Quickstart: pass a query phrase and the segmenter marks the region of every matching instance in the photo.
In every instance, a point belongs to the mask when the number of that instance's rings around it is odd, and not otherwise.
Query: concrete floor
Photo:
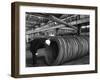
[[[45,63],[44,59],[42,58],[38,58],[37,63],[38,64],[34,65],[32,63],[32,54],[28,49],[26,52],[26,67],[34,67],[43,66],[47,66]],[[62,65],[76,65],[85,64],[89,64],[89,55],[87,55],[78,59],[73,60],[65,63]]]

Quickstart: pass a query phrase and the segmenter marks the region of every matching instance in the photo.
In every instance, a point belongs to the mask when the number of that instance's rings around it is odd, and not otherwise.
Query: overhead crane
[[[51,23],[48,23],[48,24],[35,29],[33,30],[35,31],[31,30],[27,31],[26,35],[27,34],[30,34],[43,31],[50,30],[58,28],[60,29],[63,28],[70,30],[77,30],[81,28],[79,26],[83,25],[83,24],[87,23],[85,24],[89,24],[89,16],[83,16],[75,15],[62,19],[60,19],[52,15],[51,14],[48,18],[37,16],[33,15],[35,16],[31,15],[35,18],[37,18],[37,20],[40,19],[40,21],[47,20],[49,18],[50,21],[51,19]],[[70,21],[71,19],[72,18],[76,18],[76,20],[72,20],[73,21],[68,22],[68,18]],[[34,22],[29,22],[32,24],[33,23],[34,25]],[[77,17],[80,17],[78,20]],[[30,26],[32,26],[31,24]],[[28,24],[28,21],[27,22]],[[27,26],[27,25],[26,24],[26,26]],[[81,25],[80,25],[80,24],[81,24]]]

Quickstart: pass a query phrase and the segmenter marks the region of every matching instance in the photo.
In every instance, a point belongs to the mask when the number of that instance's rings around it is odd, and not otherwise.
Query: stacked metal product
[[[89,36],[64,36],[60,37],[49,37],[50,43],[50,45],[45,46],[46,44],[47,43],[43,42],[39,44],[39,42],[44,41],[42,40],[47,41],[45,40],[49,38],[37,38],[33,40],[35,44],[36,43],[39,45],[37,46],[34,45],[35,47],[36,52],[39,48],[40,50],[40,45],[44,46],[41,48],[45,48],[45,52],[43,53],[38,53],[37,57],[44,57],[45,60],[47,65],[58,65],[62,64],[71,60],[73,60],[77,58],[80,58],[88,54],[89,54]]]

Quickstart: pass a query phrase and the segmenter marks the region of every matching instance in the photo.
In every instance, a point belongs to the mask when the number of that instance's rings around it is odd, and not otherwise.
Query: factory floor
[[[38,58],[37,60],[37,64],[35,65],[32,64],[32,54],[28,49],[26,52],[26,67],[36,67],[43,66],[47,66],[45,63],[44,59],[42,58]],[[62,65],[78,65],[85,64],[89,64],[89,55],[87,55],[78,59],[73,60],[65,63]]]

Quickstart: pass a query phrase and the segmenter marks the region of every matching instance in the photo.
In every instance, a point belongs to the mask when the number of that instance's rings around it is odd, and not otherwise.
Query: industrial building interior
[[[25,35],[26,45],[26,67],[32,67],[45,66],[49,66],[66,65],[78,65],[89,64],[89,41],[90,17],[89,15],[79,14],[67,14],[49,13],[42,13],[26,12],[26,16],[25,14],[26,20],[25,19],[26,25],[25,27],[26,29]],[[35,49],[36,64],[33,64],[33,58],[35,57],[32,57],[33,55],[30,49],[32,48],[33,50]],[[32,42],[34,43],[29,43]],[[33,45],[32,47],[30,46]],[[38,44],[38,48],[37,46]]]

